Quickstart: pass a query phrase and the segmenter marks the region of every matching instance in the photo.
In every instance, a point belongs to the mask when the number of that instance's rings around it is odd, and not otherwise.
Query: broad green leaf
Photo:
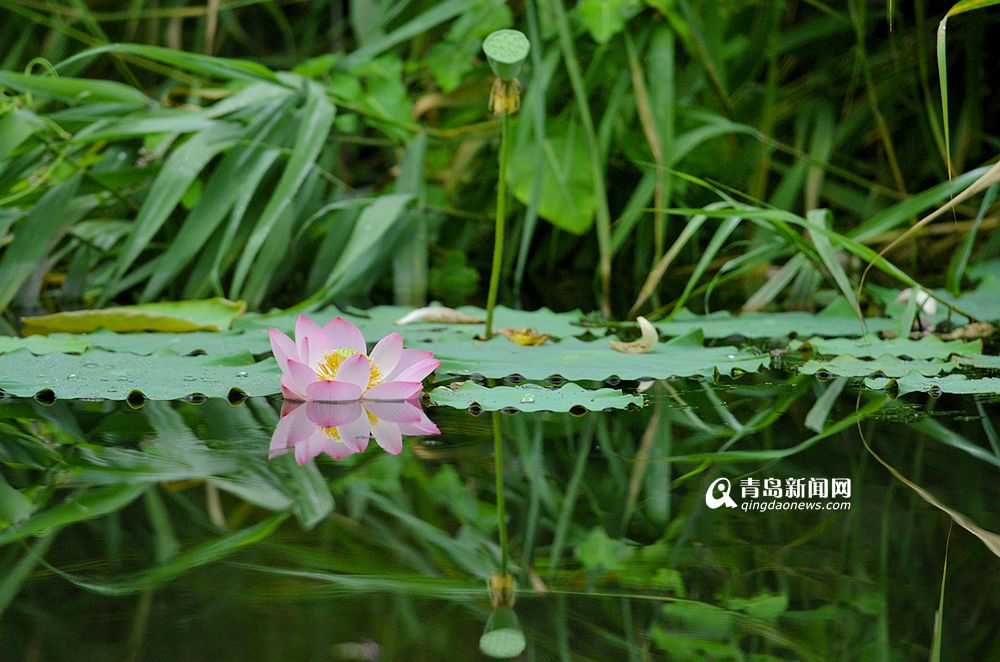
[[[49,396],[57,399],[80,398],[102,398],[111,400],[140,399],[160,400],[177,399],[195,394],[226,399],[234,388],[249,396],[271,395],[279,392],[280,371],[272,359],[252,364],[252,357],[243,353],[234,354],[230,362],[217,357],[162,354],[147,356],[91,350],[80,355],[56,354],[37,356],[23,350],[0,356],[0,390],[17,397],[31,397],[42,392],[52,391]]]
[[[180,332],[205,330],[210,331],[224,331],[230,328],[233,321],[245,311],[247,305],[241,301],[230,301],[221,297],[205,300],[152,303],[92,310],[75,311],[23,318],[25,335],[56,333],[84,333],[102,329],[118,332],[147,331]]]
[[[546,411],[562,412],[582,408],[592,411],[607,409],[622,409],[632,406],[643,407],[643,397],[634,395],[624,395],[621,390],[609,389],[588,390],[572,383],[566,384],[559,388],[549,388],[534,384],[514,386],[500,386],[489,388],[471,381],[464,381],[456,388],[441,386],[430,392],[430,401],[434,405],[465,409],[475,404],[484,411],[493,411],[510,408],[525,412]]]
[[[514,150],[510,156],[508,180],[515,196],[526,205],[531,203],[536,173],[541,169],[541,184],[538,201],[538,214],[558,227],[574,234],[585,234],[594,221],[595,200],[593,190],[593,177],[590,166],[587,146],[583,132],[575,123],[565,126],[548,131],[542,146],[542,162],[538,163],[534,156],[534,150]]]
[[[626,22],[640,10],[642,6],[640,0],[581,0],[576,6],[575,11],[580,20],[598,44],[605,44],[613,37],[624,29]]]
[[[625,570],[634,550],[621,540],[613,539],[608,536],[602,527],[595,527],[580,544],[576,552],[581,564],[585,570],[593,572],[619,572]]]

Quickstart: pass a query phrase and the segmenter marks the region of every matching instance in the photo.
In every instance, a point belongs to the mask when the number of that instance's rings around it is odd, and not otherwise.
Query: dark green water
[[[609,660],[889,660],[930,659],[947,552],[941,631],[942,659],[1000,659],[1000,563],[985,543],[928,500],[951,509],[971,527],[1000,532],[1000,457],[995,434],[1000,418],[997,400],[911,398],[896,402],[879,393],[823,393],[833,385],[798,378],[779,384],[758,378],[724,385],[679,381],[653,387],[643,410],[573,414],[480,414],[437,408],[425,410],[442,434],[407,438],[400,456],[387,455],[372,441],[366,451],[336,462],[325,456],[300,467],[289,454],[268,462],[268,449],[281,401],[148,403],[138,410],[114,403],[0,400],[0,470],[6,481],[0,516],[0,651],[3,660],[480,660],[479,641],[492,608],[487,581],[502,563],[495,484],[494,423],[500,426],[510,572],[517,578],[515,609],[528,644],[521,660]],[[849,478],[850,497],[788,498],[788,486]],[[735,508],[706,506],[706,490],[718,478],[729,478]],[[861,404],[860,429],[876,453],[924,492],[897,480],[862,444],[854,409]],[[811,503],[802,509],[753,510],[766,501]],[[746,479],[760,481],[758,498],[741,493]],[[764,486],[780,486],[782,497],[763,497]]]

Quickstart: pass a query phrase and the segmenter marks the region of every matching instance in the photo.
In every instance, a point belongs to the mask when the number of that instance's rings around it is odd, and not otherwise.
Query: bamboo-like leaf
[[[322,90],[315,86],[309,89],[291,156],[277,185],[250,236],[236,268],[231,289],[233,296],[239,296],[254,260],[280,218],[290,207],[297,192],[314,166],[332,127],[335,111]]]

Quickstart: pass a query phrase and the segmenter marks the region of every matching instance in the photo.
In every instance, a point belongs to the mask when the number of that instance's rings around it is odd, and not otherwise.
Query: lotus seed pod
[[[525,35],[519,31],[510,29],[502,29],[489,34],[483,42],[483,50],[492,69],[497,77],[505,81],[513,80],[518,74],[529,53],[530,47],[529,41]]]
[[[505,605],[494,610],[489,618],[484,632],[480,640],[480,651],[490,657],[504,659],[516,657],[522,653],[526,646],[526,640],[517,617],[513,610]]]

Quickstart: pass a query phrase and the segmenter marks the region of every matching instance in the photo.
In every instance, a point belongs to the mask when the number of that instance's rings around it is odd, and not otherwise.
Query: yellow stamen
[[[335,442],[344,443],[336,427],[330,427],[326,428],[322,428],[323,433]]]
[[[330,381],[334,381],[338,371],[343,362],[351,356],[358,354],[356,350],[346,348],[342,348],[337,350],[326,353],[316,368],[316,375],[319,380]],[[366,357],[369,363],[370,375],[369,382],[366,390],[384,382],[384,378],[376,364],[370,358]]]
[[[318,379],[327,381],[331,381],[335,380],[337,372],[344,360],[358,353],[356,350],[345,348],[326,353],[316,369]]]

